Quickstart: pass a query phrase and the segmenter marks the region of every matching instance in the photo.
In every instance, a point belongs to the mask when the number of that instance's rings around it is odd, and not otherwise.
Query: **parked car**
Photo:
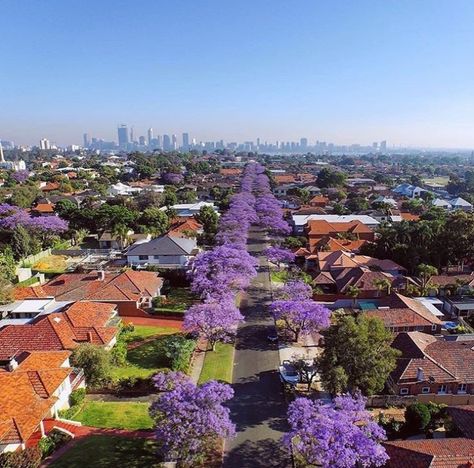
[[[280,378],[282,382],[290,385],[296,385],[300,380],[299,374],[294,366],[288,361],[283,361],[283,364],[279,366],[279,370]]]

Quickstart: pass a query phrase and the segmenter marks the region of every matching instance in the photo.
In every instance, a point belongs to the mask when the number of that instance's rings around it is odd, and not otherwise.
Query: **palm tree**
[[[419,277],[420,278],[421,288],[422,295],[426,295],[430,289],[435,289],[434,285],[430,284],[431,277],[438,274],[437,268],[431,265],[421,263],[417,268]]]
[[[384,278],[379,278],[381,279],[375,279],[373,283],[376,288],[377,288],[379,292],[379,296],[381,295],[382,291],[386,290],[387,291],[387,295],[389,295],[391,291],[391,283],[388,279]]]
[[[350,285],[351,286],[348,286],[346,291],[349,296],[352,297],[353,301],[353,308],[355,308],[357,304],[357,298],[360,294],[361,290],[358,287]]]
[[[129,238],[129,233],[130,229],[125,225],[121,223],[119,223],[113,227],[111,234],[112,238],[116,238],[118,240],[120,247],[120,249],[124,249],[125,245]]]

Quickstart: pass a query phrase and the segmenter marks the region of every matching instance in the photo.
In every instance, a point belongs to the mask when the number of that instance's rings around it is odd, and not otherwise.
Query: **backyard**
[[[82,423],[83,425],[102,428],[110,428],[136,430],[141,429],[150,429],[153,425],[152,421],[148,413],[149,407],[149,403],[145,402],[114,402],[92,401],[86,401],[84,405],[74,419]]]
[[[149,467],[151,468],[160,466],[159,459],[156,453],[156,443],[152,440],[145,439],[95,435],[82,439],[56,461],[49,465],[52,468],[115,468],[121,466],[129,468],[140,468]]]
[[[67,268],[67,257],[63,256],[55,255],[49,255],[37,261],[32,267],[33,270],[38,271],[44,273],[55,273],[60,274],[65,272]]]

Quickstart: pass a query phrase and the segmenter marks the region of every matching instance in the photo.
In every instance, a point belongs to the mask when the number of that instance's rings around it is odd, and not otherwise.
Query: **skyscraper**
[[[133,143],[135,142],[134,135],[134,130],[133,125],[130,130],[130,142]]]
[[[177,137],[174,133],[172,136],[172,148],[173,150],[177,150],[178,149],[177,138]]]
[[[43,150],[47,150],[51,149],[51,145],[49,140],[44,138],[40,140],[40,149]]]
[[[150,146],[151,146],[151,142],[153,139],[153,128],[149,128],[147,132],[148,144]]]
[[[0,141],[0,163],[4,163],[5,161],[4,157],[3,148],[1,140]]]
[[[169,135],[165,134],[164,136],[163,134],[163,150],[166,151],[170,151],[171,147],[171,141]]]
[[[308,147],[308,139],[306,138],[301,138],[300,141],[300,147],[302,150],[306,150]]]
[[[189,148],[189,134],[187,133],[183,133],[182,136],[182,146],[184,150],[188,150]]]
[[[144,146],[145,146],[146,142],[145,136],[140,136],[139,139],[139,145]]]
[[[385,152],[387,148],[387,143],[385,140],[380,142],[380,150],[381,152]]]
[[[89,147],[90,141],[89,142],[89,137],[87,133],[84,133],[83,136],[83,147],[85,148]]]
[[[123,124],[121,124],[118,128],[118,143],[121,148],[125,148],[128,145],[129,141],[129,137],[127,125]]]

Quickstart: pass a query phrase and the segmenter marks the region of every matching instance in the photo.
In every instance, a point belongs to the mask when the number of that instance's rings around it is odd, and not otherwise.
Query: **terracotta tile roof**
[[[0,442],[4,444],[25,442],[37,429],[42,419],[48,415],[58,398],[52,395],[58,388],[70,375],[72,368],[62,366],[70,353],[61,352],[43,352],[39,353],[31,353],[19,364],[18,368],[12,371],[6,371],[0,372],[0,423]]]
[[[242,173],[242,169],[238,168],[221,168],[219,172],[221,176],[238,176]]]
[[[339,250],[350,252],[359,251],[362,246],[369,241],[363,240],[356,240],[336,239],[331,237],[326,241],[321,241],[317,244],[324,244],[324,249],[328,251],[341,251]],[[311,245],[311,239],[310,242]]]
[[[474,405],[465,405],[463,406],[456,406],[448,407],[448,412],[452,419],[454,424],[461,432],[464,436],[469,438],[474,439]]]
[[[325,220],[309,220],[308,223],[308,235],[316,235],[325,234],[334,236],[338,233],[355,233],[353,234],[362,233],[371,234],[374,232],[361,222],[357,220],[349,222],[338,222],[330,223]]]
[[[317,254],[319,261],[319,270],[329,270],[337,268],[352,268],[359,267],[376,268],[382,271],[404,270],[403,267],[388,259],[381,260],[367,256],[359,255],[343,251],[337,251],[333,252],[318,252]]]
[[[69,273],[63,274],[55,278],[42,287],[47,295],[54,296],[57,300],[64,301],[92,300],[95,301],[137,301],[143,297],[153,297],[162,285],[163,281],[155,272],[127,270],[119,274],[106,272],[104,276],[104,280],[99,280],[98,272],[84,273]]]
[[[29,298],[43,298],[48,296],[41,286],[25,287],[18,286],[13,289],[13,298],[16,300],[21,300]]]
[[[470,468],[474,462],[474,440],[465,438],[449,438],[447,439],[437,439],[415,440],[395,441],[385,442],[384,445],[390,458],[387,466],[390,468],[426,468],[430,467],[441,468],[448,468],[452,467],[463,468]]]
[[[430,282],[438,286],[455,285],[460,282],[466,285],[474,285],[474,275],[461,274],[459,275],[433,275],[430,280]]]
[[[446,341],[421,332],[408,332],[398,334],[391,345],[402,352],[401,357],[397,359],[397,368],[392,372],[391,377],[395,383],[402,383],[417,382],[417,372],[419,367],[423,370],[426,381],[431,377],[438,383],[453,381],[464,383],[474,382],[474,341]]]
[[[20,325],[8,325],[0,330],[0,359],[7,359],[19,352],[26,351],[42,351],[72,349],[81,343],[86,342],[101,345],[107,345],[117,333],[119,328],[106,325],[111,316],[115,305],[89,302],[72,305],[66,312],[43,315],[30,324]]]
[[[203,226],[193,218],[189,218],[182,222],[172,225],[167,235],[178,237],[186,237],[186,231],[196,233],[203,230]]]
[[[39,213],[54,213],[54,205],[49,203],[39,203],[31,210]]]
[[[419,221],[420,217],[419,215],[415,215],[407,212],[401,212],[400,215],[404,221]]]
[[[282,184],[293,183],[296,181],[296,177],[293,175],[289,174],[283,175],[284,174],[280,175],[276,175],[275,174],[274,179],[277,184]]]

